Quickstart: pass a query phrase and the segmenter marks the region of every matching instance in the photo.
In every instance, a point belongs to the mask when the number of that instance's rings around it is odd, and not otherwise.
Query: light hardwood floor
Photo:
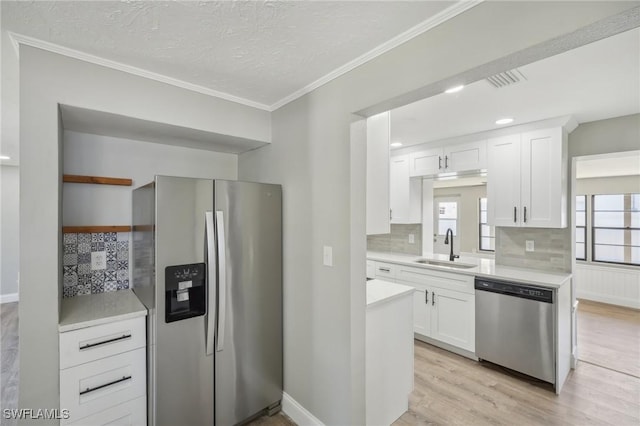
[[[394,425],[399,426],[437,424],[448,425],[640,425],[640,380],[637,368],[640,361],[640,311],[581,301],[578,316],[580,357],[584,359],[570,376],[560,396],[555,395],[550,385],[521,376],[488,363],[478,363],[418,341],[415,344],[415,388],[410,398],[410,409]],[[17,407],[18,365],[18,326],[17,303],[0,305],[1,357],[1,370],[2,408],[13,408]],[[251,426],[291,426],[295,424],[285,415],[281,413],[272,417],[262,417],[252,422]],[[15,424],[9,423],[0,416],[0,425]]]

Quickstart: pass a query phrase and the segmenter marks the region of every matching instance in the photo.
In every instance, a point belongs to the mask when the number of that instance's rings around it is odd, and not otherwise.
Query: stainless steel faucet
[[[446,232],[445,237],[444,244],[451,244],[450,245],[450,254],[449,259],[450,261],[454,261],[454,259],[459,258],[459,255],[454,255],[453,252],[453,239],[454,235],[452,229],[448,228]],[[449,233],[451,236],[451,242],[449,243]]]

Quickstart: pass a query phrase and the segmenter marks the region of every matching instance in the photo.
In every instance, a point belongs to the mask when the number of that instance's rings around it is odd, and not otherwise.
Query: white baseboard
[[[640,309],[640,301],[627,298],[589,292],[583,291],[578,291],[577,294],[577,298],[619,306],[637,309]]]
[[[283,392],[282,405],[282,411],[294,421],[298,426],[324,426],[323,423],[285,392]]]
[[[5,295],[0,294],[0,304],[15,302],[19,301],[19,293],[13,293],[9,294],[3,294]]]

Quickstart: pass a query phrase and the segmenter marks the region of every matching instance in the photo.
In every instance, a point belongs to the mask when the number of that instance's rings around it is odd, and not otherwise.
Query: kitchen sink
[[[463,269],[467,269],[476,267],[478,265],[459,263],[455,263],[451,261],[442,261],[426,259],[419,259],[415,261],[416,263],[432,265],[437,266],[441,266],[453,268]]]

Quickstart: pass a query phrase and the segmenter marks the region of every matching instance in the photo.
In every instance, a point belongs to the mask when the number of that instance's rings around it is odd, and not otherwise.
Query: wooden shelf
[[[63,233],[93,233],[116,232],[131,232],[131,226],[65,226],[61,229]]]
[[[124,178],[105,177],[93,176],[71,175],[64,174],[63,177],[63,182],[72,183],[95,184],[113,185],[126,186],[132,186],[133,182],[132,179]]]

